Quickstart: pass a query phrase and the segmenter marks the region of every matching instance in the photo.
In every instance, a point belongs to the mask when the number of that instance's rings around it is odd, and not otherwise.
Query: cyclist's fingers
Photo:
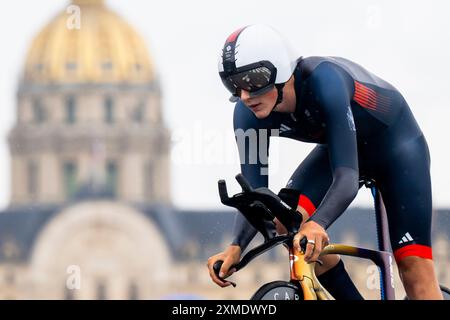
[[[305,257],[305,259],[308,263],[310,261],[312,256],[314,252],[314,247],[316,246],[312,243],[310,243],[308,242],[306,246]]]
[[[228,283],[230,282],[220,280],[215,273],[212,267],[213,264],[212,263],[210,268],[208,268],[210,277],[211,277],[212,281],[221,287],[226,287],[230,285],[232,283]]]
[[[301,233],[300,233],[298,234],[294,237],[294,238],[293,242],[294,246],[297,251],[302,251],[302,249],[300,243],[302,239],[306,237],[306,236]]]
[[[221,288],[228,287],[230,284],[231,286],[231,283],[227,281],[221,281],[220,279],[216,278],[212,280],[214,281],[213,282],[217,284],[218,286],[223,287]]]
[[[217,276],[214,270],[214,266],[217,261],[223,260],[223,257],[221,256],[215,256],[208,259],[207,265],[210,276],[214,282],[219,283],[217,282],[222,282]]]
[[[206,265],[211,274],[212,271],[213,273],[213,270],[214,266],[217,261],[223,260],[223,259],[222,255],[217,255],[209,258]]]
[[[230,268],[233,263],[232,259],[226,258],[225,258],[220,270],[219,276],[222,278],[224,278],[231,275],[230,270]]]
[[[295,236],[293,240],[293,243],[295,250],[299,251],[301,250],[299,242],[300,241],[300,237],[296,236]]]
[[[314,245],[314,250],[313,254],[311,258],[312,261],[316,261],[317,260],[319,256],[321,251],[322,251],[322,240],[316,240],[315,247]]]
[[[216,276],[213,268],[214,264],[217,260],[215,260],[211,258],[208,261],[207,266],[209,274],[213,281],[214,280],[217,278]]]
[[[219,279],[215,280],[213,280],[216,284],[223,288],[226,287],[230,286],[231,284],[230,282],[226,281],[222,281]]]
[[[323,240],[322,245],[322,249],[323,249],[330,244],[330,239],[327,237],[326,236]]]

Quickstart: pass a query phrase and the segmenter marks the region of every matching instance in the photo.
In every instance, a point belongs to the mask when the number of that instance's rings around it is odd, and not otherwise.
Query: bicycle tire
[[[443,295],[444,300],[450,300],[450,289],[442,285],[440,285],[440,288]]]
[[[302,291],[299,286],[291,282],[285,281],[274,281],[264,285],[258,289],[250,299],[251,300],[304,300]]]

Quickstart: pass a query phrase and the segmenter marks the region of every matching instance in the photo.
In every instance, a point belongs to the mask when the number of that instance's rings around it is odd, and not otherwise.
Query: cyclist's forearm
[[[242,101],[238,101],[235,108],[233,121],[235,136],[239,154],[241,166],[241,171],[253,188],[268,187],[268,175],[267,160],[270,137],[271,130],[266,130],[264,135],[260,135],[262,129],[266,129],[270,122],[269,120],[259,122],[250,110],[244,105]],[[236,215],[233,230],[233,240],[232,244],[240,247],[242,252],[244,251],[255,236],[257,231],[239,211]],[[256,139],[248,138],[249,137],[257,138]]]
[[[344,167],[341,167],[336,169],[334,176],[333,182],[330,187],[322,202],[312,217],[307,221],[314,221],[326,229],[343,213],[357,195],[358,189],[358,181],[359,175],[357,171],[353,169]]]
[[[233,233],[233,238],[232,245],[238,245],[241,249],[241,253],[245,250],[251,241],[256,235],[257,231],[240,212],[236,213],[233,229],[232,235]]]

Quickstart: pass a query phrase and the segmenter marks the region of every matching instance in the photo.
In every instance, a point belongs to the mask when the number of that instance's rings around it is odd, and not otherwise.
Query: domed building
[[[170,134],[163,121],[161,109],[161,94],[158,80],[144,42],[132,27],[99,0],[74,0],[67,9],[56,16],[34,39],[27,55],[17,94],[17,121],[9,136],[11,159],[11,204],[2,217],[2,245],[4,282],[0,294],[5,298],[77,298],[84,299],[107,298],[152,298],[162,294],[169,275],[170,248],[155,220],[170,204],[169,148]]]
[[[79,27],[70,25],[71,14],[65,11],[55,17],[35,38],[28,53],[18,93],[17,123],[10,135],[10,146],[12,158],[12,205],[62,203],[88,188],[96,192],[108,192],[118,200],[135,203],[170,203],[169,186],[169,147],[170,135],[162,119],[160,87],[145,44],[138,34],[123,20],[99,0],[74,0],[72,4],[79,7]]]

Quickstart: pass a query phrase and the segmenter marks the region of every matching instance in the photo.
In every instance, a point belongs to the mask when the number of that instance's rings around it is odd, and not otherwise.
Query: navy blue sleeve
[[[326,229],[341,215],[356,196],[359,186],[358,156],[357,149],[356,131],[351,106],[351,95],[353,88],[352,84],[340,68],[328,62],[324,62],[317,67],[310,76],[311,80],[312,90],[324,116],[327,134],[327,141],[330,163],[333,174],[333,181],[324,198],[314,214],[309,220],[316,222]]]
[[[246,107],[240,100],[235,106],[233,123],[236,141],[238,148],[240,160],[241,172],[247,179],[253,188],[264,187],[268,187],[268,157],[269,143],[274,116],[270,116],[265,119],[257,119],[253,112]],[[240,246],[243,252],[245,249],[257,233],[256,229],[252,226],[242,214],[238,212],[236,215],[233,230],[233,240],[232,244]]]

